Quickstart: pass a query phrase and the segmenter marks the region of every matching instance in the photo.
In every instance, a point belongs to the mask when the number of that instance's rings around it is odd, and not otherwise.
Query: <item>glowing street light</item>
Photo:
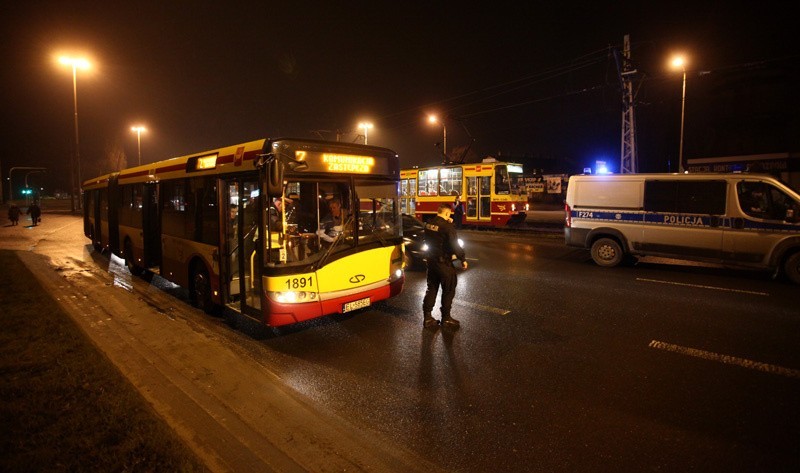
[[[77,69],[89,69],[90,63],[84,58],[74,58],[65,56],[61,56],[58,61],[64,65],[72,67],[73,84],[74,116],[75,148],[74,158],[74,162],[71,161],[70,168],[70,185],[71,207],[73,213],[75,210],[75,182],[74,169],[77,163],[78,179],[78,187],[80,186],[81,176],[80,164],[79,145],[78,117],[77,100]]]
[[[442,120],[441,123],[443,130],[443,161],[446,165],[447,157],[447,139],[446,126],[444,120]],[[429,123],[433,124],[437,124],[439,121],[437,115],[429,115],[428,118]]]
[[[130,131],[138,133],[137,134],[138,157],[138,165],[141,166],[141,133],[146,131],[145,127],[141,126],[133,126]]]
[[[682,86],[681,122],[680,130],[679,165],[679,173],[684,173],[683,149],[684,135],[685,104],[686,90],[686,67],[685,69],[686,59],[682,56],[675,56],[672,61],[671,64],[673,68],[681,70],[683,75]]]
[[[367,145],[368,143],[368,130],[373,128],[374,127],[372,123],[368,122],[362,122],[358,124],[358,128],[360,128],[364,130],[364,144]]]

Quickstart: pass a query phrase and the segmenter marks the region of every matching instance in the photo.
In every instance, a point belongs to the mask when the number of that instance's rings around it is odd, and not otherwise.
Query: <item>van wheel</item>
[[[624,253],[618,242],[610,238],[600,238],[593,243],[591,249],[591,256],[597,265],[605,267],[612,267],[618,265],[623,259]]]
[[[800,251],[796,251],[785,259],[783,268],[786,275],[789,280],[796,284],[800,284]]]

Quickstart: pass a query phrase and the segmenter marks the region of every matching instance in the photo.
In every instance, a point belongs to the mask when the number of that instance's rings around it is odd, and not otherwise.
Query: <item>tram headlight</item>
[[[277,292],[267,292],[267,296],[272,300],[279,303],[290,304],[312,302],[316,300],[317,296],[316,292],[300,291],[279,291]]]
[[[511,204],[511,209],[512,213],[516,211],[516,204],[514,203]]]

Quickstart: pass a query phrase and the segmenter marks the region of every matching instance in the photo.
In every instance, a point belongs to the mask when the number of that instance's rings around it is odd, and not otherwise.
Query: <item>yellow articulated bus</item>
[[[123,258],[134,275],[150,271],[188,289],[192,303],[210,313],[225,308],[262,320],[268,326],[286,325],[330,314],[350,312],[399,294],[404,284],[402,230],[399,202],[399,158],[393,151],[380,147],[297,139],[264,139],[147,164],[84,181],[84,231],[97,250],[107,250]]]
[[[460,164],[451,164],[425,168],[406,169],[401,171],[401,211],[425,221],[434,216],[440,203],[453,204],[457,196],[464,205],[463,225],[490,227],[499,227],[524,222],[528,208],[527,193],[518,183],[522,174],[522,166],[514,163],[498,162],[491,158],[480,163]]]

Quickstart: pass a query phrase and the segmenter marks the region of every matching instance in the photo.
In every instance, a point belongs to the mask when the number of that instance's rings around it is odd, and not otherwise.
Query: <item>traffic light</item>
[[[32,189],[28,188],[24,189],[22,189],[22,194],[25,195],[31,195],[32,193]]]

